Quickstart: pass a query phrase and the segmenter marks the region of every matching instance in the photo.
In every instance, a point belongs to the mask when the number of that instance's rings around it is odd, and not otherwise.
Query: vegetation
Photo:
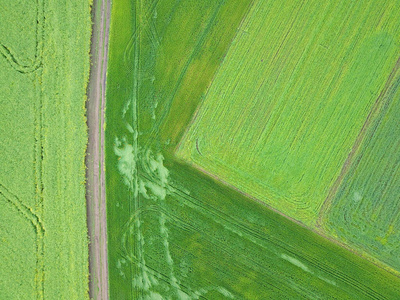
[[[314,226],[331,187],[338,176],[368,116],[385,85],[399,55],[398,50],[400,23],[396,11],[392,9],[396,1],[377,2],[373,3],[343,1],[339,3],[309,1],[300,7],[296,2],[255,1],[251,11],[240,27],[237,35],[179,149],[178,155],[213,174],[244,192],[257,198],[288,216],[310,226]]]
[[[113,3],[110,36],[109,65],[107,79],[106,149],[108,216],[110,283],[110,296],[125,299],[135,293],[132,282],[133,274],[140,272],[133,269],[132,264],[121,263],[121,240],[126,230],[126,224],[138,207],[139,198],[144,197],[136,194],[139,182],[138,155],[145,155],[153,147],[157,148],[167,143],[172,144],[171,135],[179,132],[168,127],[165,128],[164,140],[161,138],[159,129],[165,122],[173,114],[181,119],[189,120],[201,96],[196,89],[188,91],[195,93],[195,97],[191,98],[179,89],[188,74],[192,73],[193,65],[205,63],[210,66],[211,71],[205,72],[202,77],[196,84],[206,85],[213,75],[212,69],[216,69],[226,50],[229,41],[233,36],[238,25],[250,2],[245,0],[241,5],[210,1],[165,1],[161,2],[143,1],[121,1]],[[178,93],[181,104],[185,103],[184,114],[178,106],[170,110],[173,93]],[[219,24],[223,19],[228,25],[217,31],[212,25]],[[132,235],[128,240],[132,246],[137,237]],[[215,45],[213,49],[203,48],[206,43]],[[216,43],[225,36],[225,43]],[[141,124],[139,137],[137,123]],[[171,111],[169,116],[163,113]]]
[[[0,27],[0,108],[1,163],[0,182],[0,259],[2,263],[2,271],[0,277],[0,294],[2,299],[79,299],[88,298],[88,259],[85,198],[85,176],[84,161],[86,140],[85,111],[85,95],[89,69],[90,21],[90,2],[73,0],[67,2],[21,1],[7,0],[1,4]]]
[[[291,109],[284,116],[299,128],[301,119],[309,130],[317,125],[303,118],[299,109],[314,108],[310,113],[321,122],[334,110],[335,101],[344,105],[344,115],[328,124],[326,135],[321,135],[322,128],[314,130],[324,138],[323,147],[316,147],[316,137],[298,145],[297,155],[304,154],[308,185],[315,174],[323,172],[323,164],[315,171],[310,165],[315,161],[306,151],[315,151],[327,168],[321,183],[312,182],[313,193],[322,197],[309,202],[309,208],[294,210],[302,221],[315,224],[327,190],[323,183],[330,184],[338,173],[349,149],[375,100],[369,91],[362,90],[364,80],[369,80],[372,93],[379,94],[396,51],[388,36],[379,35],[368,38],[370,31],[356,24],[372,24],[363,7],[353,7],[357,17],[346,18],[342,26],[337,15],[349,13],[348,5],[327,7],[316,3],[300,9],[296,6],[274,7],[271,1],[209,1],[175,1],[113,1],[112,11],[107,86],[106,133],[106,174],[110,299],[230,299],[320,299],[342,299],[395,298],[400,292],[400,279],[342,247],[271,210],[249,197],[221,183],[221,178],[247,192],[239,183],[244,181],[232,171],[225,178],[217,172],[235,160],[235,155],[225,139],[228,135],[235,136],[230,125],[245,122],[250,136],[258,127],[249,125],[248,114],[260,119],[268,104],[284,105],[266,92],[280,94],[294,68],[294,62],[302,56],[301,47],[294,46],[312,36],[309,47],[295,78],[304,89],[305,103],[286,103]],[[243,133],[238,133],[244,144],[238,148],[250,171],[260,162],[272,160],[265,152],[252,165],[248,162],[256,150]],[[259,95],[268,95],[268,101],[259,100],[257,107],[250,91],[264,80],[277,80],[276,90],[267,89],[267,82]],[[235,84],[238,90],[222,102],[219,97],[210,97],[219,88],[233,89]],[[328,143],[346,143],[333,158],[326,158],[321,151],[329,151]],[[306,76],[330,78],[337,87],[313,84]],[[331,36],[317,33],[318,23],[324,33],[332,29],[352,31]],[[304,92],[290,80],[291,88],[285,92],[298,97]],[[312,90],[329,103],[326,113],[322,108],[322,99],[311,101]],[[357,52],[344,53],[336,43],[349,43]],[[330,56],[317,42],[321,35],[328,39],[322,44],[332,47]],[[352,66],[364,77],[359,78],[348,70],[336,75],[341,67],[346,70]],[[393,21],[389,5],[382,22]],[[177,158],[175,151],[184,131],[189,125],[189,130],[181,142]],[[369,68],[380,66],[381,73],[365,74]],[[295,32],[282,41],[292,22]],[[295,154],[287,156],[288,168],[294,164]],[[353,104],[343,98],[351,96],[361,99]],[[198,105],[203,100],[194,123],[190,123]],[[276,136],[267,142],[274,144],[283,133],[275,132]],[[232,160],[218,165],[214,162],[221,157]],[[327,62],[322,68],[316,64],[322,57]],[[214,113],[230,111],[217,120]],[[382,43],[382,56],[374,43]],[[260,173],[251,173],[250,184]],[[335,125],[343,129],[334,135]],[[273,24],[283,24],[278,28],[268,28]],[[258,57],[257,51],[265,53],[265,57]],[[324,74],[327,65],[332,73]],[[271,69],[260,67],[265,62]],[[278,202],[277,198],[261,199]],[[358,115],[357,121],[348,117]],[[255,186],[247,186],[253,192]],[[231,170],[239,169],[233,164]]]
[[[399,183],[399,156],[400,128],[398,120],[400,113],[400,100],[399,79],[398,75],[389,89],[382,108],[382,112],[369,129],[351,168],[346,175],[326,215],[326,228],[334,236],[352,245],[356,245],[361,251],[370,254],[396,269],[400,271],[400,250],[398,242],[400,238],[399,198],[400,194]]]

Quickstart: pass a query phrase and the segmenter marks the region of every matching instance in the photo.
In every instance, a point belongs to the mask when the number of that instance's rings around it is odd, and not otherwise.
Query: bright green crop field
[[[394,174],[397,170],[392,157],[397,154],[395,115],[398,96],[395,71],[398,52],[400,24],[393,0],[384,4],[344,1],[340,3],[290,1],[287,5],[277,1],[183,1],[119,0],[112,4],[107,86],[106,131],[106,174],[109,286],[110,299],[397,299],[400,294],[400,279],[396,270],[396,213],[393,206],[399,194],[394,177],[386,173],[388,168],[374,160],[386,160]],[[389,235],[381,239],[391,246],[375,252],[375,237],[365,230],[365,236],[355,236],[356,226],[341,219],[341,212],[353,208],[340,193],[352,196],[358,185],[365,186],[376,180],[388,182],[389,196],[384,198],[394,211],[378,224]],[[385,188],[377,192],[373,186],[357,198],[368,208],[386,214],[379,205],[371,206],[364,194],[385,196]],[[344,165],[357,161],[365,166],[361,180]],[[373,161],[382,171],[370,180]],[[376,152],[374,148],[389,147],[392,152]],[[355,215],[368,227],[361,210]],[[364,162],[355,156],[370,153]],[[359,142],[366,137],[373,146]],[[340,176],[345,170],[349,176]]]
[[[314,225],[331,186],[337,177],[364,123],[398,58],[400,22],[397,11],[390,8],[394,1],[368,3],[360,2],[341,1],[340,4],[322,1],[309,1],[301,6],[295,0],[283,5],[278,1],[261,1],[256,1],[243,23],[208,91],[195,118],[179,148],[178,155],[211,173],[242,191],[259,199],[287,215],[308,225]],[[229,99],[228,103],[222,99]]]
[[[0,299],[88,299],[88,249],[85,197],[85,171],[84,162],[86,143],[85,101],[86,87],[89,73],[90,21],[90,2],[77,0],[59,1],[44,1],[2,0],[0,6],[0,187]]]

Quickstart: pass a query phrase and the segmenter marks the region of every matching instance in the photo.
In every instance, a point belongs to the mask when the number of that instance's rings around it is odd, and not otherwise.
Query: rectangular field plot
[[[255,1],[251,10],[242,24],[199,109],[177,152],[178,156],[283,213],[310,226],[315,225],[319,212],[331,186],[337,177],[368,115],[385,86],[399,55],[398,51],[400,20],[394,6],[396,1],[374,2],[355,2],[343,1],[339,3],[315,1],[309,1],[301,5],[296,2]]]

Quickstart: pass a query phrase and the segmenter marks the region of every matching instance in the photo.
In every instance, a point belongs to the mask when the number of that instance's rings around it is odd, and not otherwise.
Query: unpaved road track
[[[110,17],[110,13],[111,7],[110,0],[94,0],[92,10],[93,24],[91,46],[91,68],[88,89],[87,114],[88,136],[88,143],[86,160],[87,174],[86,190],[88,231],[90,240],[89,249],[89,269],[90,273],[89,292],[91,299],[108,299],[108,278],[107,245],[106,202],[105,196],[104,135],[104,122],[106,79]]]

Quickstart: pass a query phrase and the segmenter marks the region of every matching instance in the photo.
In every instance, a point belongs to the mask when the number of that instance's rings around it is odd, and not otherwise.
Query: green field
[[[124,299],[133,293],[132,280],[134,271],[131,264],[122,266],[120,249],[121,237],[126,229],[124,225],[138,208],[139,202],[137,192],[140,184],[137,156],[146,156],[151,146],[172,145],[172,134],[176,144],[180,131],[166,126],[163,140],[159,128],[174,115],[188,122],[201,96],[201,88],[205,88],[222,58],[239,22],[249,6],[249,1],[238,4],[210,1],[166,1],[162,2],[146,1],[121,1],[113,3],[110,36],[109,63],[107,85],[106,133],[106,150],[108,215],[110,282],[110,296]],[[188,102],[184,84],[195,67],[206,62],[210,69],[202,74],[201,79],[195,83],[201,87],[193,90],[186,89],[196,95]],[[185,107],[184,111],[176,106],[176,100],[172,103],[174,97]],[[224,20],[227,24],[217,30],[217,26]],[[132,244],[137,237],[130,237],[130,243]],[[139,136],[138,125],[139,121],[141,126]],[[223,43],[215,43],[223,38]],[[185,23],[185,30],[180,29]],[[124,277],[119,276],[122,271]]]
[[[400,110],[400,100],[399,77],[397,77],[389,91],[382,114],[375,121],[370,128],[356,158],[354,163],[344,179],[326,214],[325,227],[335,236],[351,245],[355,245],[363,252],[371,254],[397,270],[400,270],[400,211],[399,207],[400,187],[400,175],[399,171],[400,161],[400,126],[399,122]]]
[[[273,59],[277,50],[276,45],[261,46],[252,42],[257,34],[264,35],[264,42],[274,41],[286,51],[299,40],[315,36],[302,60],[301,72],[308,68],[309,63],[322,57],[331,64],[331,75],[336,88],[312,85],[301,94],[299,85],[309,86],[305,78],[302,82],[300,71],[296,71],[297,83],[285,92],[310,97],[312,89],[332,105],[327,107],[333,111],[335,100],[348,106],[341,108],[348,113],[329,124],[325,144],[345,142],[350,150],[362,123],[380,91],[395,58],[394,38],[377,32],[377,36],[359,24],[371,22],[364,7],[355,10],[356,18],[346,18],[341,30],[351,30],[339,36],[357,50],[343,54],[335,43],[339,39],[333,35],[325,43],[332,47],[332,55],[323,56],[323,48],[313,48],[319,36],[314,30],[320,22],[323,30],[340,29],[336,15],[350,11],[348,5],[327,7],[315,3],[309,7],[273,7],[268,2],[232,1],[113,1],[112,10],[107,85],[106,130],[106,178],[110,299],[395,299],[400,293],[400,278],[382,269],[327,239],[295,223],[248,197],[212,178],[225,179],[217,172],[213,172],[214,161],[225,149],[218,139],[232,133],[229,124],[235,120],[247,122],[247,133],[252,136],[258,127],[249,125],[241,108],[246,105],[250,112],[255,98],[248,97],[241,103],[243,95],[235,93],[224,105],[230,114],[204,127],[198,125],[199,120],[210,119],[223,105],[211,101],[210,94],[219,86],[232,89],[231,79],[238,80],[237,84],[261,84],[261,80],[279,80],[277,72],[281,70],[283,76],[268,99],[273,99],[288,81],[295,59],[300,59],[300,49],[294,48],[285,62],[283,52]],[[323,153],[327,148],[322,147],[317,154],[328,164],[323,182],[313,185],[313,194],[320,194],[319,202],[309,203],[308,223],[315,223],[324,198],[323,191],[324,185],[334,180],[347,153],[345,148],[334,154],[336,160],[324,158]],[[308,180],[325,169],[313,170],[305,152],[316,149],[312,139],[297,150],[296,156],[303,152]],[[174,151],[201,101],[202,107],[184,139],[177,158]],[[193,150],[197,136],[191,135],[195,127],[201,129],[205,138],[197,142],[203,161]],[[263,49],[265,53],[264,62],[276,68],[269,70],[259,67],[259,57],[253,53]],[[389,6],[382,20],[382,27],[395,22],[390,14],[396,13]],[[243,66],[250,69],[243,79],[235,79],[241,58]],[[258,118],[269,102],[260,100],[252,113]],[[242,147],[242,159],[250,159],[255,148],[248,145]],[[303,105],[314,107],[311,113],[318,117],[321,101],[310,101]],[[281,42],[292,20],[297,31],[287,37],[287,44]],[[188,161],[198,166],[205,162],[206,173],[188,165]],[[345,131],[333,136],[333,127],[339,124]],[[382,72],[367,74],[366,69],[379,66]],[[265,31],[264,26],[277,23],[283,26]],[[336,75],[340,58],[345,72]],[[350,96],[362,99],[351,103],[342,99]],[[246,43],[248,52],[240,55],[241,43]],[[325,68],[313,66],[312,73],[325,72]],[[371,87],[365,92],[361,85],[369,79]],[[230,173],[227,182],[240,187]],[[350,113],[359,116],[359,120],[349,119]],[[265,14],[262,22],[255,18],[258,14]],[[286,114],[287,118],[298,119],[299,115]],[[295,114],[295,103],[287,103]],[[351,74],[356,69],[364,78]],[[289,167],[294,155],[287,157]],[[225,73],[227,67],[238,68]],[[309,122],[303,126],[317,126]],[[291,192],[282,188],[282,194]],[[302,216],[301,210],[292,210]],[[250,178],[258,178],[254,172]]]
[[[86,143],[85,106],[86,84],[89,72],[90,21],[90,6],[88,1],[23,1],[5,0],[0,5],[0,158],[1,163],[0,182],[0,299],[88,299],[88,259],[85,196],[85,173],[84,160]]]
[[[385,85],[398,57],[400,21],[397,10],[393,8],[397,1],[372,2],[350,1],[333,2],[309,1],[303,5],[296,2],[261,1],[255,1],[230,48],[178,150],[178,156],[214,175],[243,192],[255,197],[288,216],[310,226],[315,225],[322,206],[374,104]]]

